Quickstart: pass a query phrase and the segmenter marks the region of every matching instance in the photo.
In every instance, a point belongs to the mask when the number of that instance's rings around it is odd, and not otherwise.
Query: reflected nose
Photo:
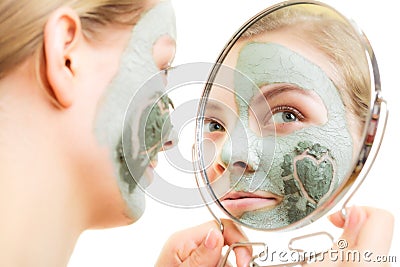
[[[242,175],[246,173],[252,173],[256,170],[259,163],[259,157],[256,156],[257,154],[253,147],[246,143],[236,141],[232,140],[235,136],[231,136],[231,138],[225,143],[221,152],[221,159],[225,169],[232,173],[236,175]]]
[[[237,161],[232,164],[233,165],[229,168],[231,171],[231,172],[238,175],[246,173],[250,173],[254,172],[254,168],[247,162],[241,161]]]
[[[236,176],[239,176],[250,173],[254,173],[255,171],[254,166],[249,162],[245,160],[237,160],[229,163],[225,163],[222,165],[226,165],[222,168],[229,170],[228,171]]]
[[[161,70],[167,69],[171,64],[175,56],[176,46],[175,40],[171,37],[168,35],[161,35],[154,44],[153,46],[153,50],[152,52],[154,61],[157,67]]]

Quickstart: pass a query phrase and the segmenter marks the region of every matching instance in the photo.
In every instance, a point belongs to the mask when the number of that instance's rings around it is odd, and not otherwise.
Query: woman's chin
[[[140,187],[136,187],[131,194],[130,193],[129,199],[124,198],[127,205],[127,210],[126,214],[127,216],[131,221],[131,223],[133,223],[140,219],[140,218],[143,214],[145,210],[145,198],[144,193]]]

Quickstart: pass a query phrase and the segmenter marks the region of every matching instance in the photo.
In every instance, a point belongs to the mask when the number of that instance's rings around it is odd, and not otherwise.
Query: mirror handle
[[[222,257],[217,267],[225,267],[228,261],[229,254],[237,247],[242,247],[249,246],[254,247],[256,246],[264,248],[261,252],[253,256],[251,261],[248,266],[251,267],[267,267],[300,266],[306,263],[313,257],[318,257],[327,251],[322,251],[314,254],[307,257],[305,256],[298,261],[279,264],[267,265],[261,265],[256,262],[256,260],[261,261],[266,261],[268,257],[268,247],[267,243],[259,242],[238,242],[229,246],[229,247],[223,258]],[[297,241],[308,238],[318,236],[327,236],[332,244],[334,240],[332,235],[327,232],[317,232],[315,233],[309,234],[293,238],[289,241],[288,246],[289,251],[296,252],[300,253],[298,255],[303,255],[304,250],[294,248],[293,244]]]

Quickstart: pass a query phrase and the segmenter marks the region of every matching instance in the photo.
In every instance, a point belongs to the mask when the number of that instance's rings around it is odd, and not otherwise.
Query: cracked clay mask
[[[205,137],[215,140],[218,148],[216,164],[226,169],[220,179],[226,182],[216,183],[215,191],[222,191],[217,186],[225,186],[225,195],[220,197],[222,207],[245,224],[254,228],[269,229],[281,228],[303,219],[330,197],[334,191],[347,177],[353,166],[353,142],[346,118],[346,110],[337,89],[331,80],[321,68],[303,56],[280,44],[267,42],[247,42],[240,48],[235,65],[236,71],[233,80],[233,90],[223,92],[211,91],[210,98],[216,97],[213,105],[229,105],[230,115],[214,112],[206,107],[206,117],[211,118],[212,123],[205,123]],[[236,118],[226,119],[234,113]],[[212,181],[212,172],[207,173]]]
[[[366,38],[354,24],[335,10],[323,4],[296,2],[283,2],[258,13],[236,32],[221,53],[203,91],[198,115],[197,146],[194,154],[200,159],[198,167],[208,192],[203,195],[211,197],[212,201],[205,202],[215,219],[227,217],[248,228],[267,231],[285,231],[297,229],[312,223],[327,213],[347,195],[342,208],[342,213],[349,199],[365,178],[362,174],[358,177],[365,164],[368,170],[369,153],[374,151],[374,141],[380,114],[379,73]]]
[[[277,108],[272,104],[275,100],[266,99],[270,104],[271,111],[276,130],[275,143],[275,151],[272,159],[263,155],[271,148],[269,139],[273,138],[268,134],[257,134],[250,128],[245,132],[249,139],[248,146],[248,151],[244,150],[246,154],[238,157],[248,161],[250,165],[256,164],[255,172],[247,172],[243,175],[250,178],[237,180],[238,177],[231,176],[231,185],[235,191],[262,191],[272,193],[282,198],[275,208],[269,209],[244,212],[241,217],[246,223],[259,227],[267,225],[272,228],[281,227],[300,220],[313,211],[321,201],[325,200],[346,176],[352,165],[352,140],[347,126],[345,109],[335,86],[323,70],[302,56],[281,45],[273,43],[249,43],[241,49],[237,63],[236,68],[252,80],[258,88],[265,87],[264,96],[269,92],[277,91],[273,98],[277,98],[281,94],[289,98],[291,94],[306,94],[310,93],[308,101],[299,100],[296,107],[282,100]],[[249,119],[253,109],[261,128],[266,124],[263,114],[257,111],[257,107],[252,108],[252,104],[257,105],[255,97],[258,93],[252,84],[241,78],[235,80],[236,102],[238,107],[239,119],[245,125],[249,125]],[[319,108],[311,108],[310,112],[317,112],[326,113],[327,117],[319,121],[302,122],[306,108],[301,105],[313,105]],[[235,153],[235,149],[226,149],[230,144],[225,144],[222,149],[221,156],[224,160],[232,157],[231,153]],[[296,130],[281,133],[281,127],[294,123],[303,124]],[[270,170],[266,170],[261,166],[267,166],[271,164]],[[288,85],[279,88],[279,84]],[[250,95],[245,92],[257,92]],[[276,85],[269,89],[268,85]]]
[[[95,134],[102,145],[106,145],[110,150],[119,188],[128,208],[127,215],[136,221],[144,211],[144,195],[141,187],[146,187],[151,176],[146,169],[151,161],[155,159],[156,155],[168,136],[172,128],[169,118],[169,109],[170,101],[164,93],[165,83],[165,72],[160,73],[154,61],[152,50],[154,43],[161,37],[166,35],[175,40],[175,18],[171,4],[167,1],[163,1],[145,13],[133,28],[129,42],[121,58],[118,72],[108,87],[102,99],[99,103],[97,116],[95,124]]]

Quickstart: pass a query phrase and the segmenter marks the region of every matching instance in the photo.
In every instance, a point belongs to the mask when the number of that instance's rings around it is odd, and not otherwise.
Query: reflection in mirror
[[[348,180],[358,160],[364,140],[366,122],[369,117],[371,94],[369,67],[364,46],[352,25],[333,9],[315,4],[292,4],[264,12],[245,26],[228,45],[218,62],[235,70],[231,88],[224,88],[213,85],[210,90],[204,112],[203,135],[204,139],[203,154],[211,163],[205,166],[207,178],[222,208],[237,220],[250,227],[260,229],[272,229],[283,228],[302,221],[310,222],[314,213],[325,213],[324,204],[330,203]],[[216,72],[214,79],[223,74]]]

